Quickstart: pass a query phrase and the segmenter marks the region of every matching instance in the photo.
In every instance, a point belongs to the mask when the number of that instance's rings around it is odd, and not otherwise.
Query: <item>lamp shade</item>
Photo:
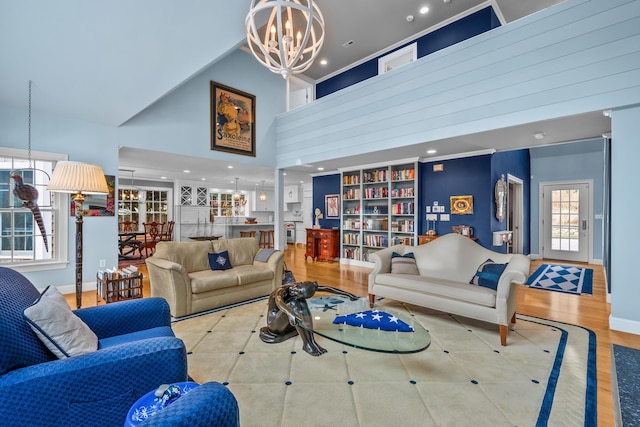
[[[51,178],[46,189],[52,192],[94,194],[108,194],[109,190],[101,167],[96,165],[81,162],[63,161],[58,161],[54,169]]]

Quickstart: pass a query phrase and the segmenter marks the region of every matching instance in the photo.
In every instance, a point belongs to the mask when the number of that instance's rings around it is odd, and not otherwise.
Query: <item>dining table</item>
[[[142,258],[142,250],[144,246],[144,242],[140,241],[137,237],[146,235],[143,231],[136,231],[132,232],[118,232],[119,240],[119,260],[131,260],[138,259]],[[136,257],[135,252],[138,251],[138,255]]]

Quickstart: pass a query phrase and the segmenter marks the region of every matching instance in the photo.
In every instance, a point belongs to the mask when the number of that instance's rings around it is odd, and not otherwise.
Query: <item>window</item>
[[[146,223],[153,222],[164,223],[168,221],[168,191],[164,190],[155,190],[151,191],[147,190],[146,193]]]
[[[405,47],[397,50],[378,59],[378,74],[380,75],[416,61],[417,59],[417,43],[413,43]]]
[[[158,222],[159,223],[167,222],[170,218],[168,218],[169,206],[168,199],[169,201],[170,190],[153,189],[123,188],[121,187],[118,192],[118,219],[119,223],[126,221],[132,221],[138,224],[138,229],[142,230],[142,223]]]
[[[52,268],[51,263],[56,262],[65,263],[67,258],[67,233],[68,221],[64,221],[69,214],[68,196],[49,192],[46,188],[57,160],[65,160],[67,156],[49,153],[31,152],[31,161],[26,150],[0,148],[0,264],[23,271],[42,269],[37,266],[47,263],[46,269]],[[34,208],[14,194],[17,179],[13,176],[19,176],[23,184],[36,189],[37,197],[33,202]],[[41,221],[35,220],[38,213]]]

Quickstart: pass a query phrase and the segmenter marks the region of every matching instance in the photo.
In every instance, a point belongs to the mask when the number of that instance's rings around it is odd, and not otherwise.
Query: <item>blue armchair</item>
[[[58,360],[36,336],[23,317],[23,311],[38,298],[39,292],[23,275],[11,269],[0,267],[0,389],[3,395],[0,399],[0,419],[3,426],[123,426],[128,410],[140,397],[161,384],[188,380],[186,351],[183,342],[174,336],[170,326],[170,314],[168,304],[162,298],[147,298],[82,309],[74,311],[93,331],[99,337],[99,348],[95,352]]]

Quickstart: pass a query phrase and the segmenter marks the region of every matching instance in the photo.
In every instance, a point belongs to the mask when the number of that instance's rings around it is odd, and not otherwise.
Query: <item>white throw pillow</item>
[[[94,332],[76,315],[71,310],[63,295],[55,287],[49,286],[43,292],[33,305],[24,310],[24,314],[30,326],[47,348],[59,358],[74,356],[96,351],[98,347],[98,339]]]

